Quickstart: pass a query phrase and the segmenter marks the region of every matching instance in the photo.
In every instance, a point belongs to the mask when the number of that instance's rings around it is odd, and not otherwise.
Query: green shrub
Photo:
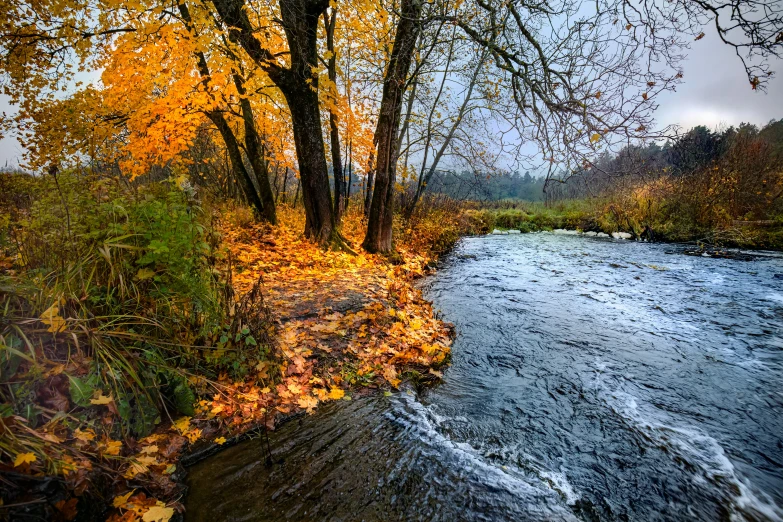
[[[211,224],[211,213],[203,211],[197,199],[167,182],[135,186],[113,179],[62,174],[55,178],[18,177],[31,195],[16,215],[5,220],[3,258],[13,260],[0,275],[0,374],[2,402],[33,425],[52,419],[52,409],[73,414],[86,423],[97,422],[102,410],[90,401],[110,396],[116,408],[116,431],[143,437],[167,414],[192,414],[197,393],[206,391],[205,380],[224,372],[236,378],[244,377],[258,361],[272,356],[266,318],[257,290],[235,303],[227,274],[223,273],[218,238]]]

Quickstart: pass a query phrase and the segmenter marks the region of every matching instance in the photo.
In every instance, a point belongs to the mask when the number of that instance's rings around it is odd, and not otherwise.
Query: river
[[[424,283],[425,293],[457,330],[452,364],[445,372],[444,383],[418,394],[411,389],[329,404],[314,414],[286,424],[270,436],[272,464],[265,463],[267,440],[249,440],[197,464],[188,471],[187,521],[258,520],[488,520],[711,520],[783,520],[783,256],[761,252],[752,261],[686,256],[678,246],[540,233],[463,239],[435,276]]]

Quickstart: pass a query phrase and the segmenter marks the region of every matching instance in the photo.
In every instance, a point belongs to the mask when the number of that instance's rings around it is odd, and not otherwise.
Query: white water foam
[[[398,422],[404,420],[409,428],[416,432],[421,439],[437,449],[450,452],[466,471],[476,471],[475,476],[490,487],[502,489],[531,505],[536,504],[543,497],[549,497],[553,502],[547,502],[546,509],[557,511],[548,513],[549,517],[556,516],[558,520],[579,520],[558,500],[562,493],[566,498],[569,504],[579,499],[563,476],[560,480],[543,481],[535,485],[526,480],[522,471],[512,465],[498,466],[488,461],[469,444],[453,441],[443,434],[437,427],[448,419],[434,414],[414,397],[407,394],[400,394],[396,396],[403,404],[403,408],[396,408],[395,414],[389,413],[390,419]],[[529,502],[534,498],[537,502]]]
[[[607,402],[614,412],[626,419],[632,425],[658,444],[676,447],[678,455],[702,470],[704,476],[695,475],[693,479],[706,485],[708,481],[728,483],[734,486],[739,493],[728,498],[732,505],[731,519],[738,521],[758,520],[759,516],[774,522],[783,522],[783,508],[775,504],[769,496],[756,488],[745,478],[738,476],[735,466],[726,455],[724,449],[717,440],[698,428],[692,427],[675,427],[659,421],[652,415],[642,413],[636,397],[623,392],[614,391],[609,393]]]
[[[780,303],[783,303],[783,295],[782,295],[778,293],[775,293],[765,296],[765,299]]]
[[[561,493],[565,497],[567,505],[574,505],[581,497],[581,495],[577,494],[570,483],[568,481],[564,473],[560,472],[541,472],[540,475],[545,479],[551,483],[552,488]]]

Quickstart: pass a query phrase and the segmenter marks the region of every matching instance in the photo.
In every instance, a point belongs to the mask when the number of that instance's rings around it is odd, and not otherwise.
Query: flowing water
[[[762,253],[752,261],[685,256],[678,247],[541,233],[464,239],[425,289],[430,299],[457,328],[452,361],[443,383],[417,396],[412,390],[325,405],[318,413],[287,424],[271,435],[272,464],[265,463],[266,440],[244,442],[194,466],[190,471],[187,520],[365,520],[783,520],[783,257]]]

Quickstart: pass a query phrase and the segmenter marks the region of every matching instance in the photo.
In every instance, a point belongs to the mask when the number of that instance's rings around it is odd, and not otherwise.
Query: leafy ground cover
[[[168,184],[128,187],[61,176],[54,178],[14,178],[14,192],[3,200],[2,279],[0,454],[3,511],[19,519],[43,517],[64,520],[169,520],[181,511],[181,458],[195,448],[218,446],[256,427],[272,429],[283,416],[313,411],[324,401],[347,400],[366,389],[394,389],[405,379],[426,383],[440,378],[439,368],[449,360],[451,326],[439,320],[414,284],[437,256],[458,238],[465,223],[432,210],[408,222],[396,222],[401,240],[393,258],[364,253],[358,247],[365,225],[357,204],[346,215],[342,232],[357,252],[325,250],[302,237],[303,209],[282,206],[279,226],[260,225],[245,206],[207,204]]]

